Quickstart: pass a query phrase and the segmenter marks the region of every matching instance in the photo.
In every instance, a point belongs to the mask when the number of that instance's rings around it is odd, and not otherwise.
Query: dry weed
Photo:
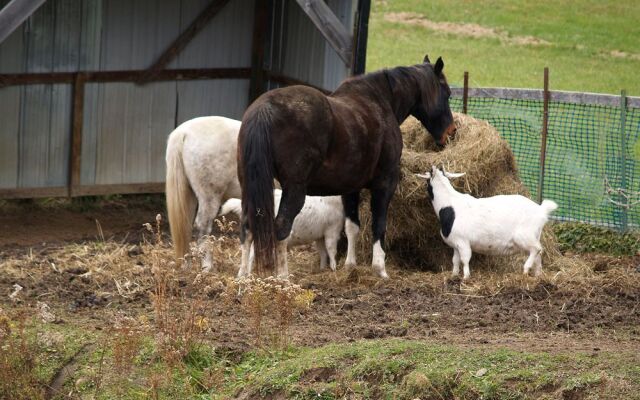
[[[0,398],[5,399],[26,400],[43,399],[45,395],[44,387],[37,377],[37,369],[42,350],[35,337],[26,331],[26,316],[22,314],[11,315],[0,308]]]
[[[315,297],[313,290],[305,289],[287,280],[274,277],[261,278],[252,276],[252,277],[229,280],[222,295],[226,300],[226,304],[231,304],[237,299],[243,310],[248,316],[256,347],[265,347],[264,337],[271,337],[273,346],[284,348],[290,344],[289,329],[295,313],[309,309]]]

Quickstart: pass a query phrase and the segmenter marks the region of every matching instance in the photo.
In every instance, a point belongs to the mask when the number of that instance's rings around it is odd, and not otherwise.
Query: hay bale
[[[389,209],[386,237],[387,256],[399,264],[434,270],[451,269],[452,249],[446,245],[440,237],[438,220],[428,198],[425,181],[414,174],[429,171],[432,165],[444,165],[447,170],[454,172],[466,172],[466,176],[451,181],[457,190],[468,193],[476,197],[486,197],[501,194],[519,194],[529,197],[528,191],[519,179],[516,162],[508,144],[490,124],[464,114],[453,113],[457,129],[456,137],[442,150],[438,149],[431,136],[416,119],[411,117],[401,125],[404,143],[401,161],[401,179]],[[472,270],[478,268],[521,269],[526,256],[488,257],[474,254],[471,264]],[[361,221],[363,226],[359,249],[359,257],[369,260],[371,251],[370,210],[367,194],[365,190],[360,210]],[[542,242],[545,252],[543,263],[548,265],[558,254],[555,238],[550,228],[546,227]]]

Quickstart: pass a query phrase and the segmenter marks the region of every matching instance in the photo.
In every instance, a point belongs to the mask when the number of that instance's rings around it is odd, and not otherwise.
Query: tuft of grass
[[[225,373],[225,383],[212,398],[219,399],[232,397],[255,398],[277,397],[299,399],[323,398],[327,399],[340,398],[439,399],[446,398],[469,399],[509,399],[555,397],[561,393],[601,394],[597,389],[606,383],[608,398],[622,398],[630,395],[638,389],[637,374],[625,367],[637,356],[628,354],[601,353],[597,359],[578,353],[556,354],[526,352],[501,349],[473,349],[415,341],[394,339],[332,344],[317,348],[299,348],[277,353],[251,353]]]
[[[603,227],[580,223],[554,223],[553,228],[561,251],[573,251],[579,253],[603,253],[617,256],[632,255],[640,253],[640,234],[637,232],[620,233]]]

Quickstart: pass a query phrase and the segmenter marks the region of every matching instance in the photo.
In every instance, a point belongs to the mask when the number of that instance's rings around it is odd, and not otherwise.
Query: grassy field
[[[445,71],[453,85],[462,85],[463,70],[470,71],[470,85],[478,87],[517,87],[534,88],[542,86],[542,73],[545,66],[550,67],[550,84],[552,89],[618,94],[622,88],[630,95],[640,95],[640,82],[637,78],[640,62],[640,2],[631,0],[619,1],[597,1],[593,0],[565,1],[488,0],[480,1],[458,0],[450,1],[392,0],[373,1],[370,23],[367,66],[368,70],[417,63],[427,52],[433,58],[441,55],[445,61]]]
[[[469,348],[426,341],[390,339],[331,344],[315,348],[291,347],[285,350],[251,351],[241,355],[227,353],[213,346],[202,344],[193,348],[177,363],[168,362],[158,355],[159,350],[152,336],[115,336],[116,347],[104,346],[108,341],[103,334],[87,339],[85,333],[78,331],[62,332],[59,327],[39,325],[38,330],[41,343],[27,350],[36,352],[32,360],[39,363],[38,378],[45,382],[53,379],[54,373],[73,357],[73,379],[68,379],[51,397],[81,399],[287,399],[413,399],[417,398],[450,399],[469,399],[584,398],[590,396],[601,398],[637,398],[640,379],[640,369],[631,353],[597,352],[569,352],[552,354],[532,351],[515,351],[502,348]],[[83,353],[78,353],[80,339],[94,344],[86,345]],[[14,393],[16,399],[29,398],[28,393]],[[128,346],[133,352],[123,355],[123,348]],[[127,345],[120,339],[125,339],[134,345]]]

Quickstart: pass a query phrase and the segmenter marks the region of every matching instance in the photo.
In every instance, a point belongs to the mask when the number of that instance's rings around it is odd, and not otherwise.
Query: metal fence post
[[[538,203],[541,203],[543,198],[543,192],[545,168],[547,142],[548,124],[548,115],[549,99],[550,95],[549,90],[549,72],[548,67],[544,67],[544,81],[543,104],[543,112],[542,133],[540,155],[540,168],[538,184],[538,190],[537,197]]]
[[[621,90],[620,109],[620,113],[621,153],[620,157],[621,163],[621,173],[620,171],[621,179],[620,183],[622,191],[627,189],[627,159],[626,154],[627,150],[626,131],[626,122],[627,100],[626,90]],[[622,200],[624,204],[621,211],[621,230],[625,232],[628,228],[628,206],[626,197],[622,196]]]
[[[469,77],[468,71],[465,71],[464,74],[463,96],[463,113],[467,115],[468,105],[468,75]]]

